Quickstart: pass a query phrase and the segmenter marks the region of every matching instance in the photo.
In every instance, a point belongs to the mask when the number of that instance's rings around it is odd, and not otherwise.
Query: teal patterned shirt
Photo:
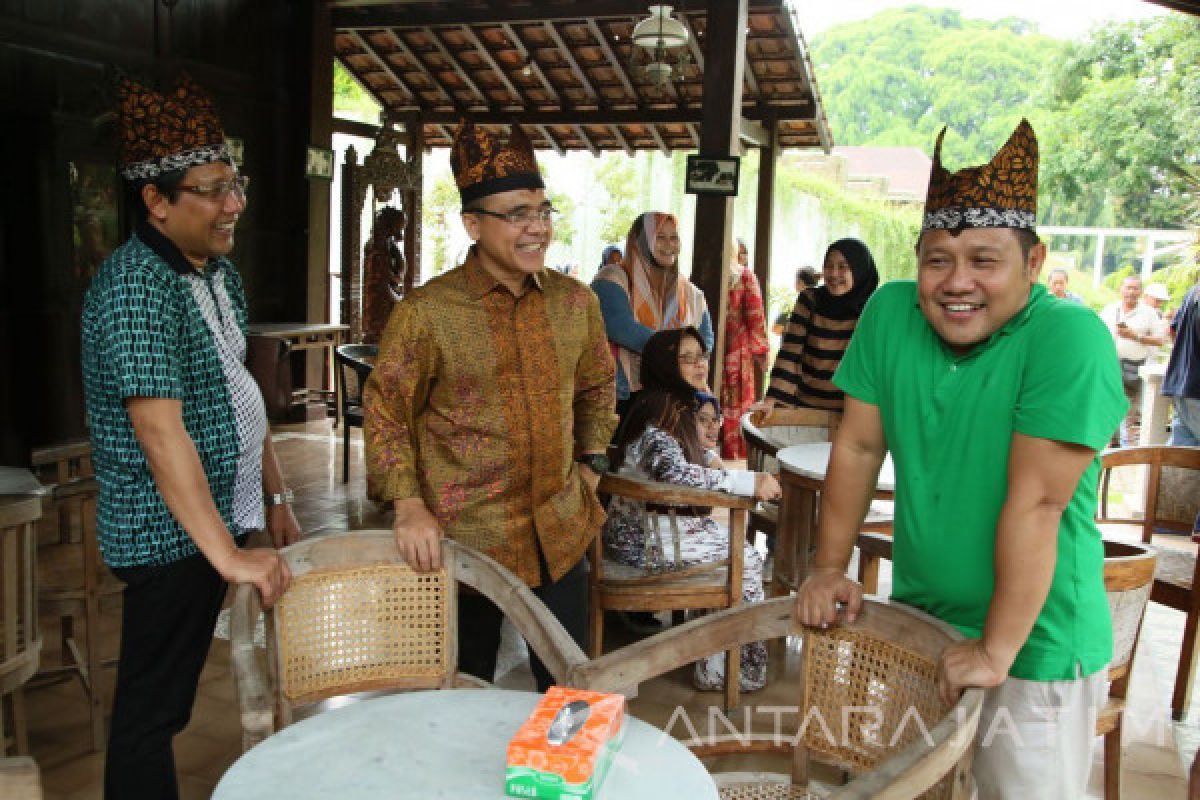
[[[199,552],[159,494],[142,449],[136,439],[124,403],[131,396],[180,399],[184,425],[196,447],[217,508],[231,535],[237,537],[250,527],[262,527],[261,452],[266,423],[260,394],[244,367],[246,304],[239,276],[227,258],[211,258],[202,272],[195,269],[167,237],[144,223],[101,266],[85,297],[82,320],[82,367],[94,466],[100,489],[97,524],[101,555],[112,568],[169,564]]]

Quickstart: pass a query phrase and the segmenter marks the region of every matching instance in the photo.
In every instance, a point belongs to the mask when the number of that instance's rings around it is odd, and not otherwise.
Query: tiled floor
[[[1127,719],[1123,765],[1125,798],[1167,800],[1185,797],[1184,767],[1179,755],[1181,748],[1189,764],[1200,740],[1200,725],[1176,726],[1169,721],[1169,698],[1183,622],[1183,614],[1151,605],[1135,669]],[[307,533],[388,526],[386,520],[365,500],[359,431],[354,431],[351,480],[341,484],[341,432],[331,435],[326,422],[277,430],[276,447],[297,497],[296,513]],[[101,753],[90,753],[86,710],[78,683],[64,682],[27,691],[31,752],[40,765],[47,799],[100,798],[103,760]],[[216,639],[202,677],[191,725],[177,739],[176,750],[182,797],[188,800],[208,797],[218,779],[240,753],[240,732],[226,640]],[[693,720],[708,720],[708,707],[718,701],[717,694],[692,690],[689,670],[684,669],[643,685],[631,706],[632,714],[662,727],[682,705]],[[780,676],[795,668],[795,652],[776,647],[772,653],[771,682],[763,692],[746,696],[744,706],[794,705],[796,701]],[[497,683],[510,688],[533,688],[520,640],[507,637]],[[106,650],[115,653],[117,643],[116,620],[109,618],[102,633]],[[1097,745],[1089,797],[1101,797],[1100,751]],[[628,633],[614,624],[607,640],[614,646],[630,640]],[[761,761],[753,767],[788,771],[786,763],[770,766]],[[890,574],[884,564],[881,591],[890,587]],[[1193,706],[1191,718],[1200,721],[1200,699]],[[54,631],[47,631],[47,647],[55,641]],[[739,769],[735,765],[720,762],[719,769]],[[57,658],[55,652],[46,652],[46,660]]]

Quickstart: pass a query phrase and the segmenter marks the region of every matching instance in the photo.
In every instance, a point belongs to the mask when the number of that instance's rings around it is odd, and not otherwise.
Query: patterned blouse
[[[858,322],[858,312],[844,319],[836,319],[822,315],[815,310],[814,289],[807,289],[799,295],[784,332],[782,343],[771,372],[767,397],[775,399],[785,405],[842,411],[844,403],[844,394],[833,383],[833,376],[848,346]]]
[[[538,274],[519,298],[483,270],[473,250],[464,264],[416,289],[396,305],[383,336],[376,366],[364,389],[366,459],[369,497],[381,503],[420,496],[447,536],[490,555],[533,587],[540,583],[539,546],[555,581],[579,561],[603,522],[604,512],[582,478],[575,458],[584,451],[604,452],[615,428],[614,368],[596,296],[584,284],[549,269]]]

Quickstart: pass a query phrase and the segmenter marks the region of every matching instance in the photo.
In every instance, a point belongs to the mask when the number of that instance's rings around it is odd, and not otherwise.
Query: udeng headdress
[[[468,121],[463,121],[455,132],[451,153],[451,166],[464,208],[484,196],[512,190],[545,188],[536,160],[531,142],[519,126],[514,125],[507,141],[502,144],[485,130]]]
[[[1006,143],[987,164],[966,168],[953,173],[948,172],[941,164],[941,148],[946,129],[942,129],[936,143],[922,226],[922,230],[1001,227],[1034,230],[1037,207],[1038,144],[1035,133],[1027,120],[1023,118]]]
[[[128,180],[151,180],[166,172],[198,166],[221,160],[232,163],[233,159],[211,98],[187,74],[181,74],[170,92],[162,94],[128,77],[121,77],[117,87],[121,136],[121,175]]]

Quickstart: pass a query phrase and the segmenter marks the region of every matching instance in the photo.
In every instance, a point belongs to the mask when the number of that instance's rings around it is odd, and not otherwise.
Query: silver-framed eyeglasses
[[[707,353],[702,353],[684,354],[682,353],[678,355],[679,363],[687,365],[695,365],[703,363],[707,363],[708,357]]]
[[[229,180],[211,184],[183,185],[177,186],[178,190],[191,193],[206,200],[223,203],[230,194],[234,194],[241,200],[245,200],[250,178],[246,175],[239,175]]]
[[[535,221],[551,225],[559,211],[552,206],[543,206],[538,208],[520,207],[507,212],[497,212],[479,208],[468,208],[463,213],[472,213],[485,215],[502,220],[512,225],[526,227],[532,225]]]
[[[720,416],[713,414],[698,413],[695,418],[699,424],[705,427],[714,427],[720,424],[721,420]]]

